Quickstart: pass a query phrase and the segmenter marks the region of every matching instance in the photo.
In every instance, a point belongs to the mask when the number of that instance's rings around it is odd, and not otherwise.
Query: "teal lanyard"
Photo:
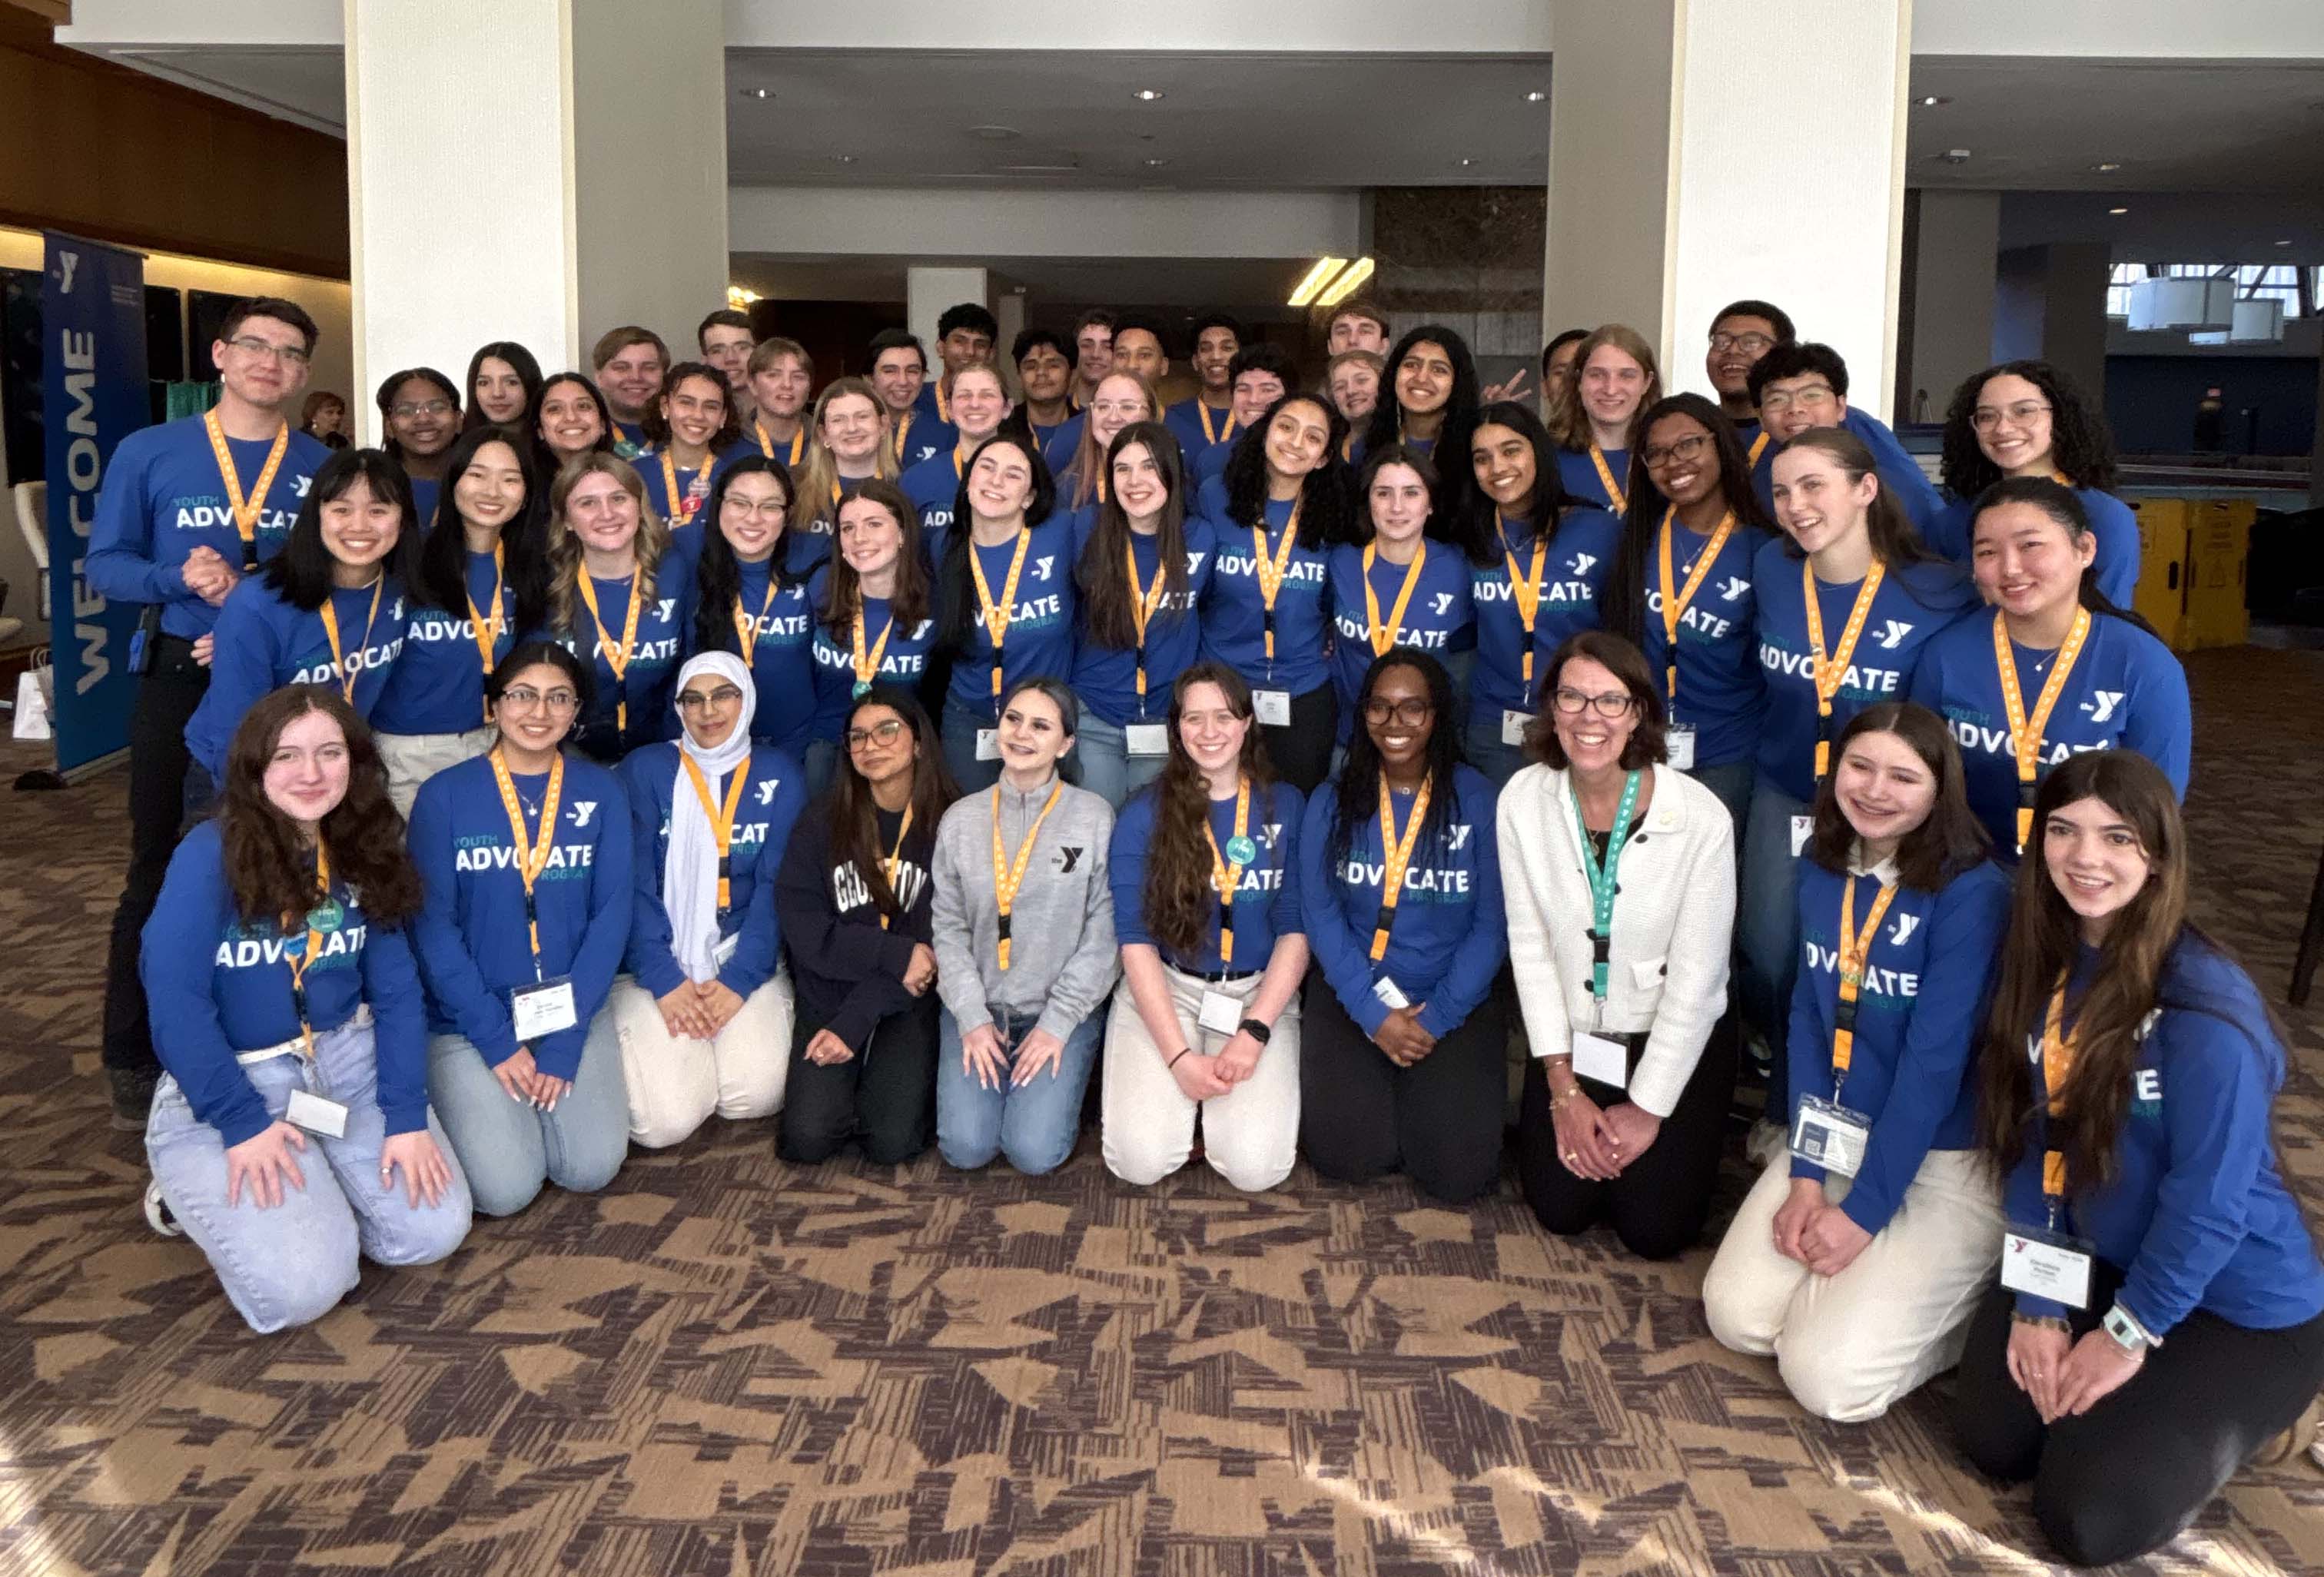
[[[1572,801],[1584,874],[1589,880],[1593,903],[1593,924],[1590,935],[1593,948],[1592,992],[1601,1016],[1608,991],[1610,954],[1610,929],[1620,857],[1637,798],[1642,773],[1634,770],[1628,776],[1601,863],[1592,862],[1590,836],[1578,796],[1569,777],[1569,794]]]

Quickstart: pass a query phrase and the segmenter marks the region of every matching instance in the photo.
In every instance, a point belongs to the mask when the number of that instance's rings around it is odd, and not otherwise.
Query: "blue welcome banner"
[[[99,491],[118,442],[149,421],[142,254],[55,232],[47,232],[42,304],[42,325],[55,741],[58,769],[67,771],[124,748],[137,681],[128,669],[130,643],[142,610],[137,604],[111,604],[87,586],[86,564]]]

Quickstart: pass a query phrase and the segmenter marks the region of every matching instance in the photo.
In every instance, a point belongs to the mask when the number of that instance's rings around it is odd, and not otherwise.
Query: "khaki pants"
[[[1929,1151],[1893,1218],[1838,1277],[1821,1277],[1775,1250],[1772,1225],[1790,1189],[1789,1154],[1780,1154],[1762,1173],[1738,1212],[1706,1277],[1702,1293],[1707,1319],[1715,1336],[1732,1351],[1775,1357],[1784,1383],[1805,1410],[1835,1422],[1860,1422],[1878,1417],[1897,1400],[1958,1361],[1978,1300],[1997,1270],[2004,1224],[1997,1189],[1975,1151]],[[1825,1195],[1835,1204],[1845,1198],[1849,1179],[1829,1177]]]
[[[660,1148],[678,1143],[696,1131],[714,1111],[731,1120],[768,1116],[781,1106],[791,1047],[795,1000],[788,977],[779,973],[750,995],[720,1034],[709,1041],[672,1037],[652,994],[626,974],[614,981],[606,1005],[618,1038],[632,1141],[644,1148]]]
[[[1277,1185],[1287,1176],[1296,1159],[1300,1112],[1300,1006],[1296,993],[1277,1020],[1251,1077],[1220,1096],[1197,1103],[1182,1092],[1144,1024],[1126,980],[1113,992],[1102,1080],[1102,1150],[1107,1167],[1126,1183],[1148,1185],[1182,1168],[1191,1155],[1199,1109],[1207,1161],[1239,1190],[1259,1191]],[[1230,1038],[1200,1029],[1198,1017],[1204,991],[1215,989],[1247,1004],[1258,991],[1263,973],[1213,986],[1165,964],[1164,969],[1185,1042],[1195,1055],[1215,1055]]]
[[[389,796],[399,814],[408,818],[420,788],[430,775],[487,752],[498,735],[489,724],[461,733],[437,734],[407,734],[374,733],[374,742],[386,773]]]

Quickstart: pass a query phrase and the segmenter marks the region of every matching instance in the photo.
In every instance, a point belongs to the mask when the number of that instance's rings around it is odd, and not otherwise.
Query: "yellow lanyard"
[[[867,650],[866,641],[867,632],[862,595],[859,591],[853,625],[852,661],[855,678],[855,692],[858,696],[870,687],[879,671],[887,644],[895,629],[895,622],[892,612],[877,641]]]
[[[1361,558],[1362,576],[1367,612],[1369,640],[1376,657],[1385,655],[1395,643],[1425,564],[1426,552],[1425,542],[1418,544],[1412,561],[1406,570],[1386,626],[1382,625],[1379,599],[1370,576],[1377,559],[1377,540],[1365,546]]]
[[[738,591],[733,605],[732,616],[741,646],[741,656],[747,669],[754,669],[755,646],[762,625],[770,616],[773,604],[781,590],[779,577],[770,558],[769,565],[769,586],[757,618],[749,614]]]
[[[1281,543],[1271,557],[1267,546],[1267,531],[1263,523],[1252,527],[1255,564],[1264,610],[1265,656],[1271,665],[1275,656],[1275,604],[1293,555],[1300,513],[1304,504],[1304,495],[1296,501],[1284,528]]]
[[[1223,429],[1214,429],[1212,408],[1198,396],[1194,401],[1207,445],[1214,446],[1231,438],[1234,430],[1234,420],[1231,406],[1225,417]]]
[[[1627,512],[1627,496],[1613,476],[1603,451],[1600,445],[1593,439],[1589,446],[1588,453],[1614,512],[1618,514]]]
[[[2061,1031],[2068,979],[2062,970],[2045,1011],[2042,1056],[2047,1117],[2064,1115],[2062,1091],[2080,1051],[2079,1025],[2075,1035],[2068,1036]],[[2055,1147],[2045,1148],[2043,1186],[2054,1228],[2065,1191],[2067,1175],[2065,1153]]]
[[[244,547],[243,566],[245,572],[257,567],[255,536],[264,503],[287,449],[290,431],[286,421],[278,429],[254,489],[245,497],[229,449],[222,421],[215,410],[206,412],[203,420],[220,474],[233,521]]]
[[[1748,453],[1748,464],[1755,468],[1770,442],[1771,435],[1763,429],[1755,438]]]
[[[716,802],[696,760],[681,751],[681,761],[697,798],[715,835],[718,858],[717,908],[722,913],[731,908],[730,854],[733,827],[749,773],[747,758],[734,769],[722,807]]]
[[[1675,525],[1675,505],[1667,506],[1661,526],[1659,549],[1659,587],[1662,604],[1661,616],[1666,637],[1667,698],[1674,703],[1678,677],[1678,632],[1683,614],[1703,583],[1736,524],[1732,511],[1726,512],[1694,563],[1683,587],[1674,593],[1674,543]]]
[[[806,429],[803,422],[790,439],[786,465],[790,467],[798,467],[803,456]],[[756,436],[763,456],[770,459],[775,457],[774,443],[762,420],[754,424]]]
[[[903,464],[908,431],[918,412],[908,410],[899,423],[894,441],[894,455],[899,464]]]
[[[577,577],[577,589],[598,632],[599,649],[614,678],[617,693],[617,731],[626,733],[626,698],[625,672],[634,649],[641,613],[641,571],[634,567],[629,579],[629,596],[622,636],[617,650],[612,643],[612,637],[603,622],[593,579],[585,567]]]
[[[1136,688],[1141,719],[1145,716],[1148,681],[1146,665],[1147,632],[1152,617],[1158,609],[1167,580],[1165,567],[1160,561],[1158,541],[1157,572],[1150,586],[1140,588],[1135,560],[1134,543],[1125,541],[1125,556],[1131,611],[1136,634]]]
[[[1993,643],[2001,691],[2013,739],[2017,774],[2018,798],[2015,823],[2017,846],[2021,853],[2031,835],[2034,791],[2044,732],[2093,622],[2089,609],[2078,607],[2070,632],[2056,655],[2056,663],[2039,694],[2033,715],[2028,717],[2003,613],[1997,608],[1993,620]]]
[[[900,822],[894,848],[887,860],[882,862],[890,892],[900,909],[904,906],[897,889],[901,869],[904,843],[912,825],[915,807],[908,804]],[[890,929],[890,917],[883,911],[879,917],[880,928]]]
[[[503,567],[504,543],[496,538],[493,552],[495,578],[491,598],[492,612],[488,619],[480,610],[471,593],[466,594],[473,634],[478,648],[483,674],[488,678],[496,665],[496,651],[504,620],[503,594]],[[484,705],[484,720],[489,724],[493,714],[489,701]]]
[[[1396,830],[1391,794],[1384,775],[1379,785],[1379,822],[1383,844],[1384,873],[1381,900],[1370,948],[1370,959],[1378,964],[1385,954],[1406,869],[1430,803],[1431,785],[1425,779],[1416,793],[1408,820],[1400,836]]]
[[[309,909],[303,952],[296,958],[284,957],[290,973],[294,1010],[300,1021],[301,1053],[311,1060],[316,1055],[313,1033],[309,1025],[303,977],[323,945],[323,935],[312,923],[313,908]],[[316,855],[316,878],[320,895],[317,908],[330,901],[330,873],[327,852],[318,833]]]
[[[1042,825],[1060,801],[1064,784],[1059,779],[1011,861],[1006,851],[1001,828],[1001,798],[1005,789],[996,787],[992,792],[991,818],[991,844],[998,919],[997,954],[1000,970],[1007,972],[1011,964],[1011,915],[1015,899],[1021,887]]]
[[[1840,687],[1885,573],[1885,566],[1877,559],[1870,566],[1855,599],[1838,650],[1827,659],[1817,585],[1810,564],[1803,561],[1803,586],[1807,629],[1813,662],[1812,675],[1820,720],[1815,755],[1815,778],[1819,782],[1829,774],[1831,744],[1829,724],[1832,715],[1832,700]]]
[[[1232,967],[1232,914],[1235,895],[1239,889],[1244,862],[1239,861],[1230,863],[1222,853],[1206,813],[1204,821],[1204,829],[1213,860],[1213,884],[1221,904],[1221,930],[1220,951],[1222,969]],[[1251,785],[1247,776],[1239,782],[1232,832],[1229,849],[1246,850],[1255,854],[1248,835]]]
[[[359,674],[349,664],[344,653],[339,626],[332,593],[327,592],[318,612],[326,632],[343,697],[351,706]],[[363,637],[357,650],[359,656],[369,648],[384,588],[385,576],[382,574],[374,578],[373,594]]]
[[[996,708],[1003,692],[1003,644],[1013,616],[1019,577],[1029,549],[1031,531],[1020,527],[1000,603],[996,606],[982,566],[977,543],[969,542],[969,556],[982,620],[992,646],[991,687]]]
[[[1527,708],[1533,705],[1534,634],[1546,560],[1547,540],[1545,533],[1535,538],[1528,573],[1520,575],[1514,552],[1509,549],[1504,521],[1501,530],[1505,562],[1511,584],[1513,597],[1525,635],[1521,661],[1523,684]]]
[[[948,402],[944,382],[940,379],[934,388],[934,398],[939,421],[947,424],[951,422]]]
[[[677,481],[677,468],[673,455],[665,449],[659,459],[670,511],[670,524],[677,525],[691,521],[698,511],[704,493],[697,493],[691,484],[683,498],[679,493]],[[694,475],[697,484],[708,475],[713,464],[712,456],[706,455],[703,464],[695,470]]]
[[[530,841],[512,779],[501,750],[497,746],[488,754],[512,831],[516,869],[522,881],[530,946],[538,979],[540,973],[540,948],[535,898],[535,882],[553,853],[556,821],[560,801],[563,774],[562,753],[553,756],[540,816],[540,836],[537,845]]]
[[[1845,1080],[1852,1060],[1853,1028],[1864,967],[1877,930],[1899,887],[1895,882],[1881,887],[1860,936],[1854,927],[1854,899],[1857,878],[1851,874],[1844,889],[1838,956],[1839,991],[1831,1062],[1837,1082]]]

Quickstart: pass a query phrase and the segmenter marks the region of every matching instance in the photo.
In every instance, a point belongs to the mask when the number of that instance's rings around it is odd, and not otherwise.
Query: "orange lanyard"
[[[900,822],[894,848],[888,859],[882,863],[891,895],[895,896],[899,910],[904,905],[897,887],[900,873],[904,844],[913,821],[914,807],[908,804]],[[890,917],[883,911],[879,917],[880,928],[890,929]]]
[[[318,612],[325,629],[343,697],[351,706],[359,673],[349,663],[343,650],[338,621],[332,593],[327,592]],[[382,574],[374,579],[374,590],[362,641],[358,646],[358,657],[369,648],[384,588],[385,576]]]
[[[972,539],[967,547],[982,620],[992,646],[991,685],[992,696],[997,708],[1003,691],[1003,645],[1014,613],[1018,585],[1030,546],[1031,530],[1020,527],[1001,600],[996,605],[982,562],[978,547]]]
[[[1533,705],[1534,634],[1545,572],[1547,547],[1547,534],[1536,536],[1532,550],[1529,572],[1521,576],[1515,555],[1508,544],[1505,521],[1500,530],[1505,562],[1511,584],[1512,595],[1525,634],[1522,655],[1522,680],[1527,708]]]
[[[1613,476],[1603,451],[1600,445],[1593,439],[1589,447],[1588,453],[1614,512],[1618,514],[1627,512],[1627,496]]]
[[[1159,558],[1159,544],[1157,540],[1157,567],[1151,586],[1140,588],[1135,560],[1134,543],[1125,541],[1125,556],[1131,611],[1136,634],[1136,691],[1139,700],[1140,719],[1145,716],[1148,681],[1146,664],[1147,633],[1151,619],[1159,607],[1167,582],[1167,572]]]
[[[866,623],[862,596],[859,591],[853,625],[852,663],[855,678],[855,694],[860,695],[870,687],[881,668],[885,648],[896,627],[892,610],[877,642],[866,648]]]
[[[895,457],[899,465],[903,463],[908,431],[918,412],[908,410],[900,420],[897,429],[893,448]]]
[[[2061,1032],[2068,978],[2062,970],[2046,1009],[2042,1046],[2042,1062],[2047,1117],[2063,1116],[2062,1091],[2080,1051],[2079,1024],[2073,1036]],[[2057,1223],[2065,1193],[2067,1167],[2065,1152],[2053,1147],[2045,1147],[2043,1185],[2053,1229]]]
[[[1755,468],[1770,442],[1771,435],[1763,429],[1755,438],[1748,453],[1748,464]]]
[[[511,827],[516,868],[522,882],[530,946],[538,979],[540,974],[540,949],[534,885],[553,853],[556,821],[560,801],[563,774],[562,752],[552,757],[540,816],[540,836],[537,845],[530,840],[512,779],[501,750],[497,746],[488,754]]]
[[[1830,772],[1831,702],[1841,685],[1885,573],[1885,566],[1877,559],[1870,566],[1855,599],[1838,650],[1827,659],[1817,586],[1811,564],[1803,561],[1803,584],[1806,622],[1813,663],[1812,675],[1820,720],[1815,756],[1815,779],[1820,782]]]
[[[309,910],[303,950],[296,959],[285,955],[285,963],[290,973],[294,1010],[300,1021],[301,1053],[311,1060],[316,1056],[314,1036],[310,1028],[303,977],[323,945],[323,934],[311,921],[316,909]],[[316,908],[330,902],[330,873],[327,850],[318,833],[316,853],[316,881],[321,895]]]
[[[1732,511],[1726,513],[1696,559],[1683,587],[1674,593],[1674,542],[1675,525],[1675,505],[1666,507],[1660,531],[1659,570],[1662,622],[1665,632],[1667,650],[1667,698],[1674,703],[1678,677],[1678,632],[1683,614],[1703,583],[1736,523]]]
[[[803,422],[790,440],[787,466],[792,467],[798,466],[803,455],[805,441],[805,427]],[[761,420],[754,424],[756,436],[764,457],[771,459],[775,457],[774,443]]]
[[[603,622],[592,577],[584,567],[577,578],[577,589],[598,632],[599,649],[614,678],[617,693],[617,731],[626,733],[626,696],[625,672],[633,653],[641,611],[641,570],[634,567],[629,579],[629,597],[622,637],[617,649],[612,644],[612,638]]]
[[[991,845],[998,918],[997,953],[1000,970],[1006,972],[1010,968],[1011,943],[1011,914],[1015,899],[1021,887],[1042,825],[1061,800],[1063,785],[1061,778],[1054,786],[1041,811],[1038,814],[1011,862],[1005,849],[1001,826],[1001,797],[1003,789],[997,786],[992,791],[991,819]]]
[[[697,798],[715,832],[718,858],[717,908],[722,913],[731,908],[730,854],[733,828],[749,773],[747,757],[733,772],[722,808],[716,802],[696,760],[681,751],[681,761]]]
[[[1231,863],[1221,851],[1206,811],[1203,826],[1213,859],[1213,885],[1221,905],[1220,957],[1222,969],[1232,966],[1232,917],[1234,899],[1240,886],[1244,862],[1239,859]],[[1248,833],[1251,786],[1247,776],[1239,782],[1232,832],[1228,849],[1256,855]]]
[[[233,521],[244,546],[243,567],[245,573],[257,567],[255,537],[263,505],[288,447],[290,431],[286,420],[278,430],[254,491],[245,497],[229,449],[222,421],[214,409],[205,413],[204,423],[220,474]]]
[[[2039,694],[2033,715],[2028,717],[2003,613],[1995,610],[1992,632],[1997,669],[2014,746],[2019,791],[2015,824],[2017,846],[2021,853],[2031,835],[2034,812],[2033,804],[2044,730],[2092,626],[2089,610],[2078,606],[2070,630],[2056,655],[2056,663]]]
[[[1255,566],[1263,604],[1265,650],[1267,659],[1271,665],[1275,656],[1275,604],[1293,555],[1300,513],[1304,504],[1304,493],[1295,503],[1284,527],[1281,543],[1271,557],[1267,547],[1267,531],[1263,523],[1252,526]]]
[[[1234,420],[1231,406],[1225,417],[1223,429],[1214,429],[1212,408],[1198,396],[1194,401],[1207,445],[1214,446],[1232,437],[1234,429]]]
[[[1370,949],[1370,961],[1379,963],[1388,946],[1390,930],[1406,870],[1430,803],[1431,785],[1425,779],[1417,792],[1407,822],[1399,837],[1396,828],[1391,794],[1384,774],[1379,785],[1379,821],[1383,845],[1384,874],[1381,901]]]
[[[492,613],[489,619],[481,612],[471,593],[466,593],[472,631],[478,648],[483,674],[488,678],[496,665],[496,652],[504,621],[503,592],[504,543],[496,538],[493,553],[495,578],[491,598]],[[492,715],[490,702],[484,706],[484,722],[490,723]]]
[[[747,669],[754,668],[755,647],[762,626],[770,616],[773,604],[780,591],[780,579],[770,558],[769,566],[769,586],[758,615],[754,618],[748,613],[738,590],[732,615],[742,650],[740,654]]]
[[[1425,562],[1426,543],[1418,544],[1412,561],[1406,570],[1385,629],[1382,624],[1379,599],[1370,576],[1376,562],[1378,545],[1376,541],[1367,544],[1361,555],[1362,581],[1366,603],[1369,639],[1376,657],[1385,655],[1394,645]]]
[[[1900,885],[1893,882],[1882,887],[1859,935],[1854,925],[1855,875],[1850,875],[1844,890],[1838,956],[1839,991],[1832,1053],[1836,1084],[1844,1082],[1852,1060],[1853,1030],[1863,971],[1877,932]]]

